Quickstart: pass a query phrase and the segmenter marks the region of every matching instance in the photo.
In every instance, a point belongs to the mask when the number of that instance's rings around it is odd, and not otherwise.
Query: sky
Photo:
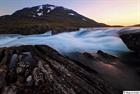
[[[0,0],[0,15],[6,15],[11,14],[17,10],[21,9],[25,7],[30,7],[45,4],[50,4],[59,6],[63,6],[66,8],[72,9],[81,14],[94,20],[98,22],[105,23],[111,25],[122,25],[127,26],[129,25],[140,24],[140,0]]]

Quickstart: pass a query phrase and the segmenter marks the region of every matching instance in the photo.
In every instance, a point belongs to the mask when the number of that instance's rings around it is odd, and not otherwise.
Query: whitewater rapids
[[[81,52],[94,52],[100,50],[107,52],[112,53],[128,52],[130,51],[119,37],[118,32],[123,28],[88,28],[86,29],[80,29],[79,31],[71,32],[66,32],[55,35],[51,35],[51,31],[47,33],[35,35],[25,35],[27,36],[19,35],[14,35],[10,34],[4,35],[0,35],[0,47],[8,47],[26,45],[48,45],[53,48],[57,50],[58,52],[63,53]]]

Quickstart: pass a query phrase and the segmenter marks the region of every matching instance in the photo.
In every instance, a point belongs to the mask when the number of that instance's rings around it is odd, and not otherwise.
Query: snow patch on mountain
[[[37,9],[37,13],[38,12],[43,9],[43,6],[42,5],[38,7],[40,8]]]
[[[82,18],[83,21],[88,21],[84,18]]]
[[[41,6],[43,5],[39,6],[37,10],[37,14],[38,16],[42,16],[43,14],[43,6]],[[34,14],[33,17],[36,17]]]
[[[71,15],[72,16],[76,14],[72,13],[68,13],[68,15]]]
[[[55,9],[57,7],[53,6],[49,6],[48,9],[49,7],[51,11]]]
[[[57,7],[54,6],[50,6],[46,8],[48,8],[47,14],[48,13],[52,11]]]
[[[48,14],[49,13],[56,8],[55,6],[51,5],[45,5],[47,6],[43,5],[38,6],[38,9],[36,10],[37,14],[37,16],[43,16],[44,9],[45,11],[46,9]]]
[[[38,16],[42,16],[43,14],[43,12],[41,12],[37,13]]]
[[[51,12],[51,10],[48,10],[47,13]]]

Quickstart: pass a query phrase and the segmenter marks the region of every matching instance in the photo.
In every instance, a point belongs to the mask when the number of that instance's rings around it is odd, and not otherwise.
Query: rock
[[[126,31],[125,29],[122,31],[119,32],[123,32],[125,33],[120,33],[120,37],[129,49],[130,49],[136,52],[140,52],[140,29],[132,30],[134,29]]]
[[[18,94],[16,92],[17,90],[15,85],[12,85],[4,87],[1,94]]]
[[[97,55],[95,53],[94,56],[92,52],[92,54],[87,52],[85,52],[81,54],[85,55],[84,56],[92,59],[96,59]]]
[[[83,54],[84,56],[89,58],[95,61],[101,61],[105,63],[110,63],[111,65],[111,62],[116,62],[120,60],[119,58],[104,52],[100,50],[98,51],[96,52],[98,53],[92,53],[84,52]]]
[[[6,80],[6,75],[8,71],[7,66],[6,65],[2,65],[1,67],[0,65],[0,89],[6,85],[6,81],[5,78]]]
[[[129,55],[130,57],[124,57],[125,54],[123,54],[118,57],[116,56],[114,56],[102,51],[97,51],[97,53],[95,52],[88,53],[90,52],[71,54],[70,56],[71,59],[79,62],[86,66],[87,68],[91,70],[95,70],[100,77],[104,79],[110,84],[117,89],[121,91],[126,90],[135,90],[140,88],[140,79],[138,73],[138,69],[136,74],[136,68],[134,66],[137,66],[137,69],[140,65],[139,61],[139,57],[137,61],[135,58],[136,58],[135,55]],[[131,63],[130,65],[129,62],[133,63],[134,67]],[[127,53],[126,54],[128,55]],[[130,60],[131,59],[133,60]]]
[[[31,75],[27,77],[26,82],[27,82],[27,86],[32,86],[33,84],[33,77]]]
[[[98,52],[97,50],[97,54],[102,58],[107,59],[113,60],[111,59],[116,59],[118,58],[114,56],[104,52],[100,50]]]
[[[81,66],[79,66],[78,62],[75,62],[63,56],[53,49],[47,46],[40,45],[37,46],[25,46],[15,47],[5,48],[1,48],[1,50],[4,49],[2,54],[0,53],[2,56],[0,68],[0,90],[1,94],[55,94],[106,94],[118,94],[115,89],[99,76],[93,72],[92,71],[88,71],[85,67]],[[14,54],[14,59],[13,57]]]

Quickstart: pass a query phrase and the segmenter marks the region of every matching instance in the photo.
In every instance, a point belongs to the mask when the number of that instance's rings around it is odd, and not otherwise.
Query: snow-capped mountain
[[[79,14],[73,11],[74,10],[67,9],[63,7],[59,6],[57,6],[46,4],[47,5],[42,5],[29,8],[25,8],[21,10],[17,11],[14,13],[12,14],[15,16],[25,16],[36,17],[40,17],[41,15],[41,17],[49,15],[53,13],[60,14],[61,13],[67,15],[75,16]]]
[[[69,20],[74,22],[79,21],[83,23],[89,23],[89,21],[91,25],[91,23],[94,24],[98,24],[99,26],[101,25],[96,22],[90,19],[85,17],[70,9],[65,8],[60,6],[56,6],[47,4],[46,5],[42,5],[29,8],[25,8],[21,10],[17,11],[11,15],[14,16],[19,16],[38,18],[49,19],[47,20],[55,19],[57,21],[65,21],[63,20],[67,21]]]
[[[34,31],[37,33],[44,32],[45,32],[50,29],[55,29],[64,30],[68,28],[73,28],[88,27],[107,26],[107,25],[100,23],[99,23],[84,16],[83,16],[76,12],[70,9],[65,8],[60,6],[56,6],[47,4],[45,5],[41,5],[33,7],[24,8],[15,12],[11,15],[4,16],[0,17],[0,33],[4,31],[5,32],[9,32],[10,30],[11,33],[16,31],[21,32],[24,30],[29,31],[31,29],[33,30],[30,31]],[[9,30],[9,27],[11,29]],[[33,29],[32,28],[36,29],[34,30]],[[4,27],[6,28],[3,28]],[[8,31],[7,29],[8,28]]]

